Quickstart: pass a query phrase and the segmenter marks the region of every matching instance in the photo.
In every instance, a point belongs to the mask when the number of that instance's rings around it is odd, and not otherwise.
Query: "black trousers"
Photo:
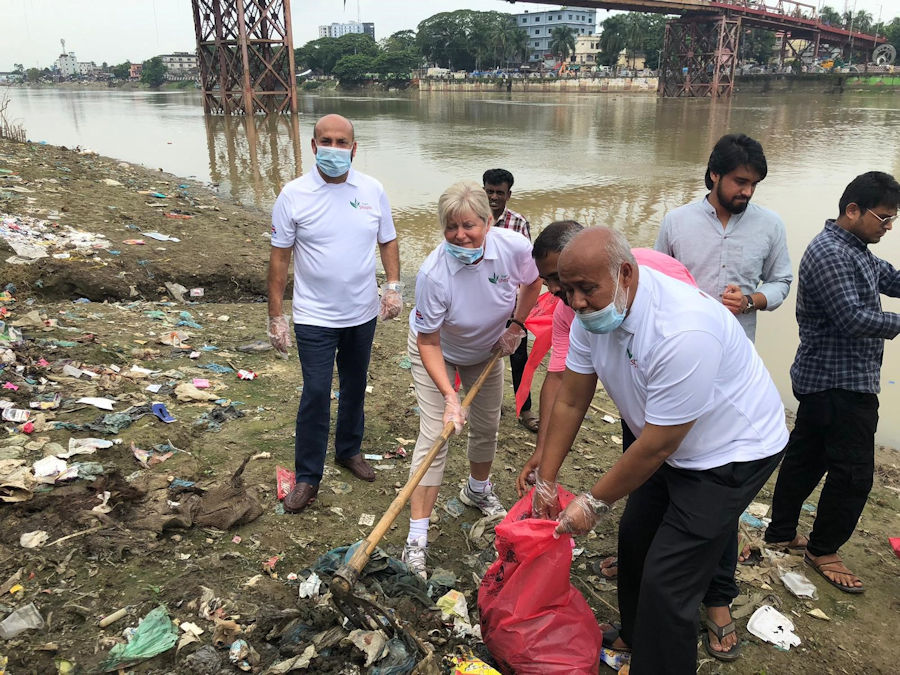
[[[807,549],[815,557],[835,553],[852,535],[866,502],[873,483],[874,463],[874,437],[877,426],[879,402],[877,395],[840,389],[832,389],[810,394],[795,394],[799,401],[795,425],[791,433],[774,491],[772,521],[764,534],[767,542],[790,541],[796,536],[801,507],[825,474],[825,482],[818,504],[816,517]]]
[[[777,466],[783,452],[770,457],[748,462],[735,462],[704,471],[677,469],[665,463],[640,487],[630,495],[619,526],[618,602],[622,623],[621,637],[633,650],[631,669],[632,675],[692,675],[696,672],[698,620],[697,607],[704,598],[726,549],[735,549],[737,519]]]
[[[737,543],[733,546],[726,546],[720,558],[702,603],[707,607],[720,607],[729,606],[739,594],[739,589],[735,580],[735,570],[737,563]],[[623,435],[623,452],[627,450],[637,438],[622,418],[621,423]],[[737,525],[735,525],[735,533],[737,533]]]
[[[514,353],[510,355],[510,365],[512,373],[512,378],[514,394],[518,389],[521,381],[528,357],[528,342],[526,335],[522,340],[519,346]],[[522,407],[521,412],[531,411],[532,403],[530,392]]]

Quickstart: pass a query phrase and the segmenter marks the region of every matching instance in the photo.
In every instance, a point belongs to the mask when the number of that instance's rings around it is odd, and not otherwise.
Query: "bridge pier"
[[[658,94],[665,97],[710,97],[714,99],[732,96],[733,90],[741,27],[741,17],[733,18],[723,15],[690,15],[681,18],[669,20],[666,25],[665,38],[659,77]]]
[[[204,109],[207,114],[241,114],[297,112],[296,83],[291,27],[290,0],[192,0]]]

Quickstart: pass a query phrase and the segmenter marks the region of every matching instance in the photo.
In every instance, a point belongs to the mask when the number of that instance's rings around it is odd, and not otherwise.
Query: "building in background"
[[[600,52],[599,43],[600,39],[599,35],[593,34],[588,35],[579,35],[576,39],[576,45],[575,52],[571,59],[572,62],[588,67],[597,65],[597,56]]]
[[[175,52],[171,54],[164,54],[160,56],[166,69],[166,79],[170,81],[178,81],[196,79],[199,75],[199,59],[195,53],[185,52]]]
[[[319,25],[319,38],[323,37],[336,38],[348,34],[366,34],[375,39],[374,23],[350,21],[346,23],[333,23],[329,25]]]
[[[74,76],[79,73],[79,68],[76,56],[74,52],[70,52],[68,53],[61,53],[54,63],[54,65],[60,74],[64,77]]]
[[[564,7],[559,9],[534,12],[525,11],[514,15],[517,27],[525,30],[527,37],[528,59],[531,63],[546,60],[555,60],[550,51],[551,36],[553,29],[560,26],[567,26],[571,28],[576,37],[587,35],[594,35],[596,31],[596,9],[570,8]]]
[[[77,74],[81,76],[94,76],[97,72],[99,70],[95,62],[91,61],[92,62],[77,62]]]
[[[142,73],[142,63],[130,63],[129,76],[130,80],[135,80],[139,79]]]

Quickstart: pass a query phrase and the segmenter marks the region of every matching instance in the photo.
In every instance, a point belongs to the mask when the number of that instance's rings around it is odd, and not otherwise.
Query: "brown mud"
[[[140,663],[129,670],[140,673],[203,673],[192,659],[200,647],[213,646],[215,623],[199,616],[207,587],[260,656],[259,671],[303,651],[312,634],[338,626],[337,612],[298,597],[298,579],[322,554],[361,539],[370,528],[359,524],[362,515],[380,516],[408,476],[408,458],[395,455],[399,447],[411,452],[418,426],[410,374],[405,368],[406,316],[378,326],[370,369],[364,453],[380,454],[375,483],[359,482],[329,459],[317,502],[302,515],[282,515],[276,495],[275,465],[292,468],[294,420],[302,381],[296,360],[280,361],[270,352],[244,353],[237,347],[265,338],[266,215],[224,202],[211,190],[176,177],[61,148],[0,142],[0,166],[15,173],[0,175],[0,213],[40,217],[58,214],[60,223],[106,235],[119,257],[104,251],[23,265],[1,264],[0,286],[14,284],[7,322],[34,312],[58,325],[24,327],[27,343],[15,353],[23,374],[4,371],[1,378],[20,387],[0,393],[21,409],[44,394],[61,393],[60,408],[44,411],[47,426],[32,433],[18,451],[30,467],[54,442],[66,447],[70,437],[120,438],[123,443],[68,460],[101,462],[104,473],[93,482],[82,480],[38,488],[31,500],[0,505],[0,585],[19,571],[20,590],[0,596],[0,617],[33,601],[47,624],[0,643],[9,673],[55,673],[61,659],[76,664],[77,672],[96,672],[122,631],[162,603],[176,622],[191,621],[205,630],[199,641]],[[803,644],[785,653],[747,633],[747,615],[737,621],[744,649],[737,663],[723,664],[698,651],[698,673],[893,673],[900,662],[896,628],[900,619],[899,563],[886,539],[900,534],[900,464],[896,451],[880,448],[873,492],[854,536],[842,551],[848,565],[867,584],[864,596],[843,595],[803,565],[795,567],[817,586],[818,600],[797,600],[761,566],[740,569],[742,597],[773,604],[793,620]],[[470,539],[466,534],[481,515],[468,508],[454,517],[452,501],[467,473],[462,439],[455,438],[430,537],[429,567],[452,571],[475,624],[478,581],[492,555],[489,538]],[[242,484],[263,510],[258,519],[224,530],[202,525],[156,531],[135,527],[163,503],[191,497],[166,489],[174,477],[207,489],[225,484],[248,456]],[[584,490],[621,455],[620,427],[602,418],[616,409],[600,390],[560,476],[572,492]],[[615,582],[601,580],[593,565],[615,551],[618,505],[595,532],[578,540],[572,578],[601,621],[617,620]],[[508,386],[493,479],[507,506],[515,500],[515,475],[533,450],[535,437],[516,423]],[[169,425],[147,414],[115,434],[51,428],[52,421],[78,425],[96,421],[104,412],[74,401],[83,395],[116,398],[115,411],[163,400],[176,420]],[[441,626],[439,615],[411,597],[383,601],[441,656],[463,641]],[[213,393],[245,414],[210,425],[209,412],[226,407],[213,402],[186,402],[146,391],[147,384],[176,384],[206,377]],[[362,651],[338,644],[311,663],[307,672],[366,672]],[[131,444],[145,450],[162,443],[176,448],[170,458],[144,469],[132,455]],[[171,194],[168,206],[196,217],[166,220],[138,189]],[[179,304],[164,290],[166,281],[205,289],[197,303]],[[406,512],[381,543],[385,553],[399,558],[406,531]],[[185,330],[200,359],[158,341],[175,330]],[[181,242],[120,243],[142,235],[128,224],[179,237]],[[34,550],[20,547],[22,533],[47,531],[47,544]],[[93,369],[100,378],[78,380],[61,372],[65,364]],[[258,373],[252,381],[204,369],[211,364]],[[101,618],[127,606],[126,617],[102,630]],[[110,491],[108,514],[93,511],[102,492]],[[228,663],[227,647],[218,650],[222,672],[240,672]],[[185,311],[203,328],[176,327]],[[770,504],[773,478],[756,499]],[[133,364],[160,373],[149,377],[129,371]],[[813,515],[803,512],[800,531],[808,532]],[[806,614],[813,607],[824,611],[830,622]],[[19,442],[3,431],[0,448]],[[105,177],[123,186],[104,185]]]

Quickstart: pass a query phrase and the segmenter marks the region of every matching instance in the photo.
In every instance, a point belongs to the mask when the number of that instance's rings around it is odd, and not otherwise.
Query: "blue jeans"
[[[338,410],[335,434],[336,460],[346,460],[360,453],[364,427],[364,404],[367,373],[376,324],[374,318],[367,323],[347,328],[332,328],[301,324],[294,325],[303,379],[303,388],[296,420],[295,451],[295,475],[297,481],[317,486],[322,478],[328,442],[332,378],[335,360],[338,368],[339,384]]]

